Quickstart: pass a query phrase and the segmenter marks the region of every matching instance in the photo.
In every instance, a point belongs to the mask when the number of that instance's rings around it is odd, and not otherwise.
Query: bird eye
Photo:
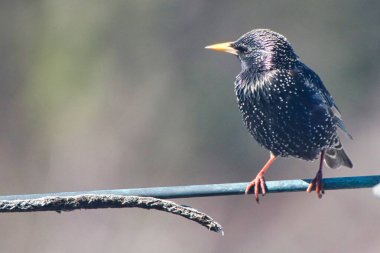
[[[249,53],[250,51],[250,49],[244,46],[237,46],[236,49],[237,50],[242,53],[245,54]]]

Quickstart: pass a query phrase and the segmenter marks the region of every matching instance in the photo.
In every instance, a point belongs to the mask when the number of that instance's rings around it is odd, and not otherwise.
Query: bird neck
[[[241,61],[242,72],[247,71],[252,73],[256,73],[278,69],[292,69],[297,64],[298,58],[294,53],[290,54],[289,53],[285,54],[280,52],[270,52],[262,51],[260,54],[252,58]]]
[[[245,69],[240,72],[236,77],[235,82],[235,92],[239,99],[242,100],[247,99],[251,99],[256,96],[258,92],[260,92],[263,87],[264,89],[264,86],[267,80],[267,77],[269,77],[275,74],[278,70],[262,71],[258,72],[257,70],[251,71],[251,69]]]

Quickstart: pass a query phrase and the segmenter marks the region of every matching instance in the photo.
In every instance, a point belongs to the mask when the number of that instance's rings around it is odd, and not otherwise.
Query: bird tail
[[[343,147],[338,137],[336,137],[334,141],[335,142],[334,146],[326,150],[324,160],[326,162],[327,166],[334,169],[339,167],[341,166],[345,166],[349,168],[350,168],[354,167],[350,159],[343,149]]]

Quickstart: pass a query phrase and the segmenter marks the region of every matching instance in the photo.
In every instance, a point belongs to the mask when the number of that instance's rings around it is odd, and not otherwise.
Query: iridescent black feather
[[[307,160],[314,160],[321,152],[325,151],[325,161],[329,167],[336,168],[342,165],[352,168],[352,163],[344,151],[337,133],[338,127],[350,137],[341,118],[340,113],[333,99],[316,73],[302,63],[285,37],[270,30],[262,29],[256,29],[244,35],[230,46],[236,49],[241,62],[242,70],[236,78],[235,85],[235,91],[244,122],[253,137],[263,146],[277,156],[287,157],[292,156]]]

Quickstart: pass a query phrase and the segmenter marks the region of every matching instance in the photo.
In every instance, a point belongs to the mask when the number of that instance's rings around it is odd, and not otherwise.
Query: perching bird
[[[266,194],[264,174],[278,156],[283,157],[291,156],[306,160],[314,160],[320,156],[319,170],[306,191],[310,192],[315,188],[319,199],[324,192],[322,178],[322,171],[323,161],[331,168],[336,168],[340,166],[353,167],[352,163],[343,149],[337,131],[339,127],[348,137],[353,139],[347,131],[342,120],[340,112],[333,99],[316,73],[301,62],[290,44],[284,36],[280,34],[267,29],[255,29],[245,34],[235,41],[211,45],[205,48],[234,54],[240,59],[242,71],[237,75],[234,85],[238,103],[245,125],[256,141],[270,151],[270,158],[255,178],[248,185],[245,191],[246,195],[254,186],[255,199],[259,201],[260,187],[262,195]]]

